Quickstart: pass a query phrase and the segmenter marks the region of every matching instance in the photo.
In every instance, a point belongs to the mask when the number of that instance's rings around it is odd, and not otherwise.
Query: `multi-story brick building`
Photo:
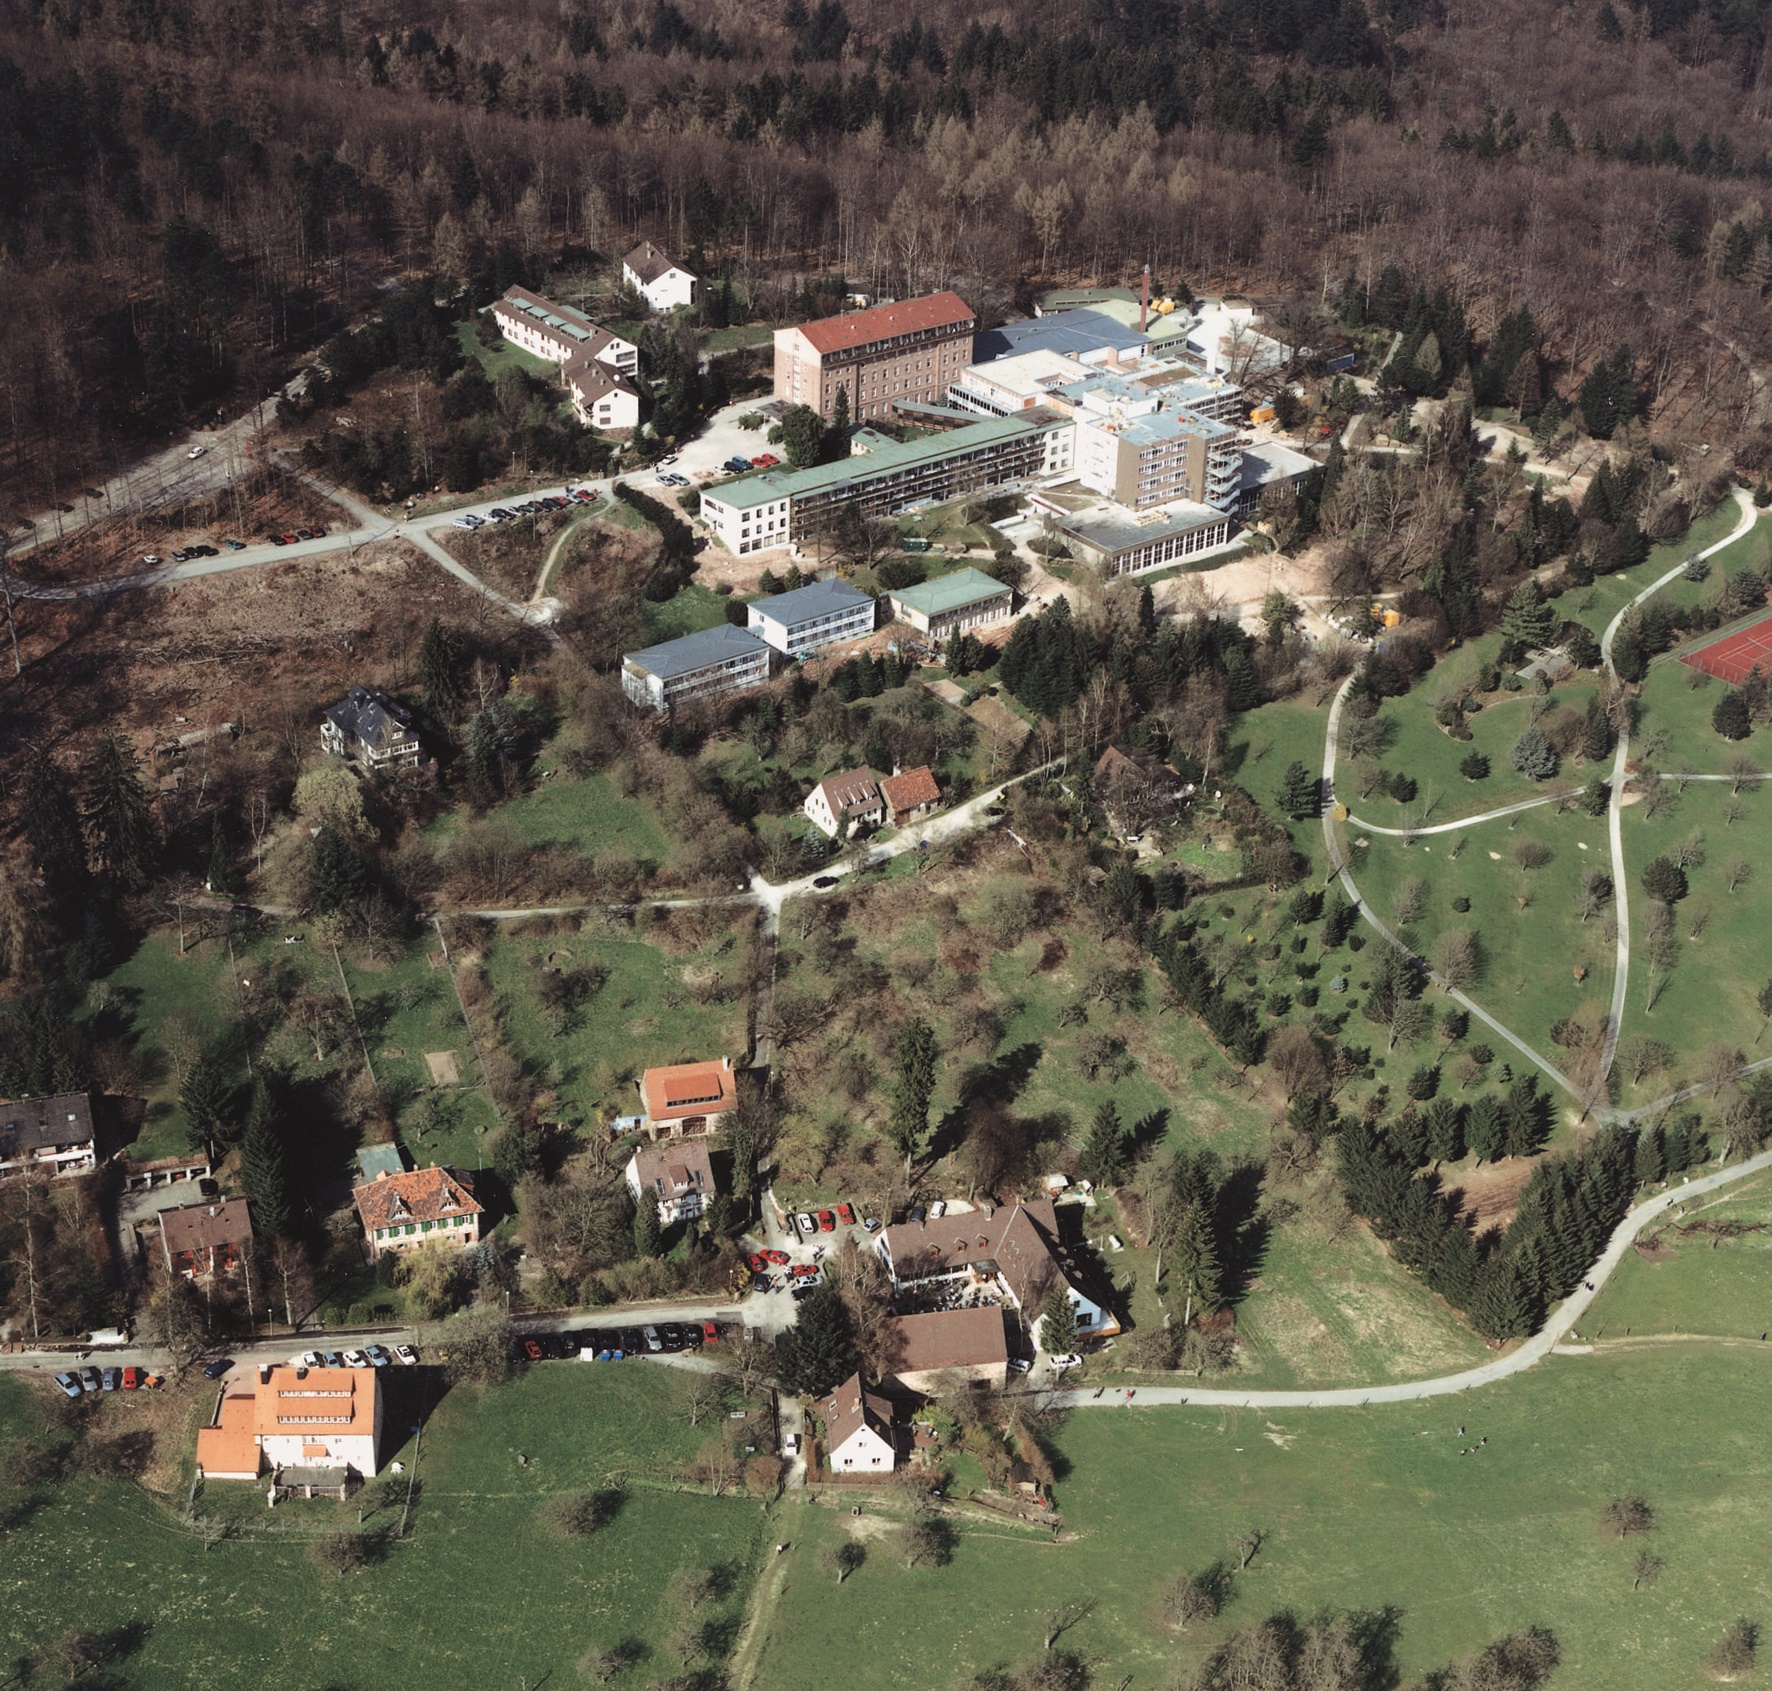
[[[785,403],[806,405],[828,419],[833,413],[839,388],[846,390],[852,420],[886,417],[896,403],[941,403],[950,384],[972,360],[976,318],[970,306],[950,291],[854,312],[774,331],[774,398]]]

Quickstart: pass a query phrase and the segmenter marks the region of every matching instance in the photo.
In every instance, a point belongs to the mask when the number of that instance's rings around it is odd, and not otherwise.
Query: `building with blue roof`
[[[745,630],[724,623],[624,656],[621,681],[625,695],[634,703],[663,713],[688,700],[726,694],[762,684],[770,676],[771,646]]]
[[[748,630],[784,655],[800,656],[846,641],[868,637],[875,628],[875,600],[868,594],[833,576],[781,594],[753,601],[748,608]]]

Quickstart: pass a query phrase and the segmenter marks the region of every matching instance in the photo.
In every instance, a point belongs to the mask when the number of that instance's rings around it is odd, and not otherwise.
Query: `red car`
[[[546,1354],[544,1348],[540,1342],[535,1339],[526,1339],[523,1344],[524,1353],[531,1362],[538,1362],[544,1359]]]
[[[764,1273],[767,1265],[767,1253],[753,1253],[748,1258],[748,1265],[754,1273]]]
[[[774,1249],[770,1249],[760,1253],[768,1262],[778,1265],[786,1265],[790,1259],[786,1252]]]
[[[791,1271],[793,1278],[801,1280],[815,1278],[819,1272],[818,1267],[811,1265],[796,1265]]]
[[[717,1324],[712,1320],[705,1320],[700,1325],[704,1343],[713,1344],[718,1342],[719,1332]]]
[[[124,1390],[133,1390],[138,1389],[145,1383],[146,1377],[145,1371],[138,1367],[131,1366],[123,1368],[122,1377],[122,1385]]]
[[[300,537],[297,531],[287,531],[282,536],[282,540],[284,544],[293,544],[297,543]]]
[[[840,1203],[837,1207],[837,1217],[844,1226],[854,1226],[856,1218],[853,1208],[848,1203]]]
[[[753,466],[766,468],[774,466],[780,462],[777,456],[770,453],[764,453],[751,460]]]
[[[830,1210],[821,1210],[816,1213],[820,1230],[827,1232],[835,1230],[835,1218]]]

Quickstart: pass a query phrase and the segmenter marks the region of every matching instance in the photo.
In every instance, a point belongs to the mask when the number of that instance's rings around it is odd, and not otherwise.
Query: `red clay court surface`
[[[1756,665],[1768,679],[1772,679],[1772,617],[1768,617],[1746,628],[1738,630],[1714,643],[1680,658],[1681,662],[1735,685],[1745,680]]]

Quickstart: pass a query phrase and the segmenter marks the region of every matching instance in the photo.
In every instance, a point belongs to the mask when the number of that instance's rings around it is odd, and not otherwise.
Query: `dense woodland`
[[[1457,306],[1479,345],[1527,305],[1546,353],[1542,377],[1570,397],[1598,361],[1626,345],[1650,412],[1675,432],[1744,443],[1749,462],[1763,455],[1744,366],[1763,350],[1772,230],[1762,206],[1772,162],[1772,70],[1764,0],[1486,6],[1394,0],[1385,5],[1113,4],[971,8],[793,0],[754,9],[693,0],[454,9],[422,1],[344,8],[199,0],[35,0],[0,28],[0,372],[11,497],[26,505],[54,440],[58,485],[106,466],[146,432],[256,393],[403,275],[540,277],[562,266],[595,283],[637,233],[661,238],[767,318],[838,303],[803,291],[809,275],[902,294],[952,284],[996,317],[1055,280],[1125,281],[1147,260],[1166,288],[1247,289],[1297,313],[1331,306],[1349,278],[1367,306],[1392,260]]]

